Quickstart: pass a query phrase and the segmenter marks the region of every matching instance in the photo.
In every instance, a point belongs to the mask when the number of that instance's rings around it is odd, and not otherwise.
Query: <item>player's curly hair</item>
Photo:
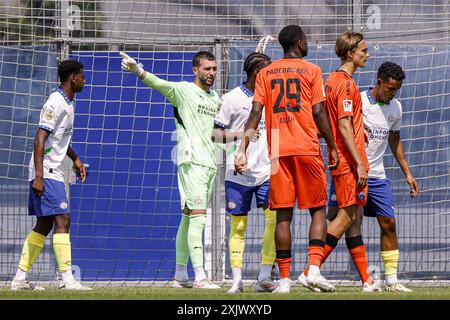
[[[70,76],[70,75],[74,74],[78,74],[84,67],[82,63],[76,60],[65,60],[58,64],[58,75],[60,79],[61,83],[65,83]]]
[[[286,53],[301,40],[302,40],[305,34],[300,26],[296,25],[289,25],[285,27],[279,32],[278,38],[279,42],[283,49],[284,53]]]
[[[216,60],[214,55],[211,53],[207,51],[198,51],[194,56],[192,61],[193,67],[199,67],[200,65],[200,61],[201,59],[205,59],[209,61],[214,61]]]
[[[254,52],[247,56],[247,57],[244,62],[243,67],[243,69],[246,73],[248,78],[256,69],[261,69],[264,65],[264,63],[268,61],[270,62],[272,60],[268,56],[262,53],[260,53]]]
[[[406,76],[404,72],[400,66],[392,62],[388,61],[386,61],[379,67],[377,75],[377,78],[384,80],[391,78],[398,81],[404,80]]]

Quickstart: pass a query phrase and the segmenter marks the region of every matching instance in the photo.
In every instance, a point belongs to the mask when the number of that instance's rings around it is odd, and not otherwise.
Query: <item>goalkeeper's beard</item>
[[[211,87],[214,83],[215,78],[205,78],[199,77],[199,80],[202,85],[207,87]]]

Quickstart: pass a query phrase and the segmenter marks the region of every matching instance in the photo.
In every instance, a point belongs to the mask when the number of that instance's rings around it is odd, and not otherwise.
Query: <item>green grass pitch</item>
[[[337,287],[337,292],[331,293],[314,293],[299,287],[293,287],[290,294],[256,293],[253,287],[246,287],[242,294],[230,294],[226,292],[228,286],[219,290],[179,289],[160,287],[98,287],[91,291],[84,292],[80,291],[66,291],[55,288],[50,288],[44,291],[23,291],[15,292],[5,287],[0,290],[0,299],[6,300],[11,299],[17,300],[28,299],[77,300],[331,300],[441,300],[450,300],[450,286],[432,287],[409,287],[415,291],[411,293],[394,293],[388,292],[366,293],[362,293],[360,287]]]

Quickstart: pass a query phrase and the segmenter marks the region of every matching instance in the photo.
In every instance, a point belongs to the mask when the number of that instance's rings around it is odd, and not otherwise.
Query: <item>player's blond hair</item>
[[[357,32],[352,32],[348,31],[339,35],[336,41],[335,50],[336,55],[342,59],[340,60],[345,60],[348,52],[350,51],[353,52],[356,50],[359,44],[364,38],[362,34]]]

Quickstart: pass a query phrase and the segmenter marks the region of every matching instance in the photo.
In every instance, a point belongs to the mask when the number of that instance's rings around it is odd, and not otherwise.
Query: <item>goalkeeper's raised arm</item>
[[[148,72],[144,69],[142,64],[138,64],[135,59],[132,58],[124,52],[120,51],[119,53],[122,58],[121,66],[123,70],[128,71],[134,74],[148,86],[158,91],[171,101],[173,104],[174,92],[174,88],[177,83],[168,81],[161,79],[155,75],[150,72]]]

